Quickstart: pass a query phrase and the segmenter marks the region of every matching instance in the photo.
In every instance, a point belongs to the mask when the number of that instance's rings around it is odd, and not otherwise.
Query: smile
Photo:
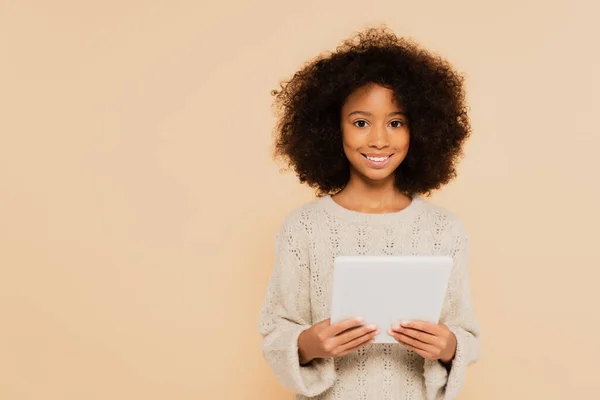
[[[367,163],[370,167],[375,168],[381,168],[385,167],[388,163],[390,159],[393,154],[384,155],[376,154],[371,154],[367,155],[361,153],[363,157],[367,160]]]
[[[378,162],[382,162],[386,160],[389,156],[378,157],[364,156],[368,159],[372,161]]]

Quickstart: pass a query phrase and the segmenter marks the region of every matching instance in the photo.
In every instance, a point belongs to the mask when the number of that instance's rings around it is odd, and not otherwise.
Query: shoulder
[[[458,238],[468,239],[469,234],[467,229],[460,217],[452,211],[446,208],[419,197],[420,207],[421,212],[419,213],[418,223],[430,228],[434,229],[435,232],[440,234],[451,235]]]
[[[304,203],[293,208],[284,218],[280,226],[279,234],[286,232],[289,234],[304,236],[309,236],[315,226],[316,222],[321,214],[324,198],[317,198],[317,199]]]

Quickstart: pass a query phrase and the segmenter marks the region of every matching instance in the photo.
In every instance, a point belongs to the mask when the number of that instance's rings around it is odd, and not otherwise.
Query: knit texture
[[[467,366],[479,358],[480,329],[472,309],[468,268],[469,240],[465,228],[454,214],[415,195],[409,206],[401,211],[383,214],[362,213],[347,209],[338,204],[328,195],[298,207],[288,215],[277,234],[275,242],[275,263],[260,314],[259,329],[262,339],[261,345],[264,357],[282,385],[296,394],[295,399],[346,400],[409,400],[447,400],[456,398],[464,382]],[[343,357],[316,359],[306,366],[300,366],[297,340],[301,332],[315,323],[330,317],[331,290],[334,258],[341,255],[451,255],[454,261],[440,320],[457,336],[457,351],[449,370],[437,361],[427,360],[397,343],[373,343]],[[390,327],[379,327],[384,331]]]

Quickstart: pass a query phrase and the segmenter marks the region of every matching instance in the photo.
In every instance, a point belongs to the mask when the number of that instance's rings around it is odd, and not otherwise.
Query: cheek
[[[346,134],[342,137],[343,142],[344,150],[347,151],[351,152],[356,150],[357,149],[362,145],[360,140],[356,135]]]
[[[408,132],[405,133],[395,138],[394,142],[392,146],[397,149],[407,149],[410,143],[410,136]]]

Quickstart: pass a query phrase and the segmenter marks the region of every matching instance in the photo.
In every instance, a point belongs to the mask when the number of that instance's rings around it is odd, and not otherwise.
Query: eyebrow
[[[350,116],[356,114],[362,114],[367,116],[371,116],[373,115],[369,112],[363,111],[354,111],[352,112],[351,112],[347,115]],[[387,115],[387,116],[400,115],[405,116],[407,115],[403,112],[392,112]]]

